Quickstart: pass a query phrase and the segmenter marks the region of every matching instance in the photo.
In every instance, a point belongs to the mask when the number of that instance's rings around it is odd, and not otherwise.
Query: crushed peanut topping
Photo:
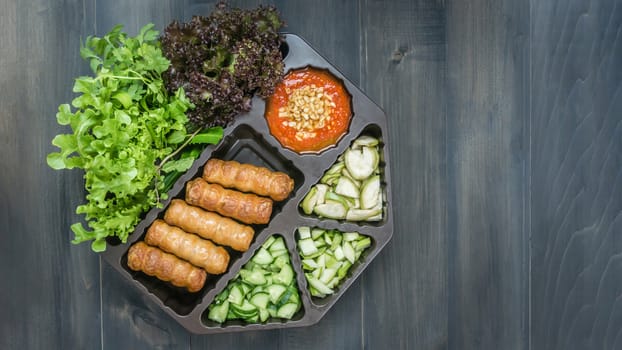
[[[299,130],[296,134],[296,139],[300,140],[302,139],[316,136],[314,129],[323,128],[328,121],[330,121],[330,116],[332,109],[336,106],[329,95],[324,93],[324,88],[311,85],[292,90],[288,88],[286,91],[289,95],[289,100],[287,106],[279,108],[279,117],[287,120],[282,123]]]

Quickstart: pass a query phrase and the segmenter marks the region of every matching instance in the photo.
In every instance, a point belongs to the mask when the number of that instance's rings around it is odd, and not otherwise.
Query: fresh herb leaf
[[[177,171],[192,163],[190,159],[171,160],[162,175],[160,163],[174,155],[191,140],[187,130],[188,120],[185,113],[193,106],[181,88],[169,94],[165,88],[161,75],[169,66],[169,62],[162,54],[158,39],[158,32],[153,30],[153,24],[142,28],[138,37],[129,37],[118,25],[102,37],[88,37],[80,49],[81,56],[88,61],[94,75],[77,78],[72,91],[80,94],[71,103],[75,110],[68,104],[60,104],[56,118],[59,125],[70,125],[72,133],[57,135],[51,143],[61,150],[47,155],[47,164],[54,169],[70,169],[75,167],[84,169],[84,175],[87,201],[76,208],[76,213],[84,214],[89,230],[79,223],[70,226],[75,235],[73,243],[92,241],[91,249],[98,252],[105,250],[107,237],[116,237],[123,243],[147,210],[161,205],[160,200],[166,197],[164,179],[168,168]],[[215,137],[209,141],[218,142]]]
[[[199,133],[193,137],[190,143],[193,144],[214,144],[218,142],[223,136],[223,127],[212,127],[203,132]]]

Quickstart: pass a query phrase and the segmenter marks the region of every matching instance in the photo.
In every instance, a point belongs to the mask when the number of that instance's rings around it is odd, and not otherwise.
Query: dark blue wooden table
[[[467,1],[443,0],[274,1],[288,25],[286,29],[306,39],[385,110],[389,118],[395,222],[394,238],[319,324],[306,328],[209,336],[193,336],[132,287],[86,245],[72,246],[69,225],[79,219],[73,210],[85,198],[80,171],[53,172],[45,163],[45,155],[54,150],[50,140],[65,129],[55,123],[56,106],[71,99],[73,79],[89,70],[78,54],[80,40],[91,34],[102,35],[121,22],[131,34],[150,21],[161,29],[172,20],[210,12],[215,1],[164,1],[94,0],[34,1],[0,0],[0,349],[564,349],[622,349],[622,0]],[[234,5],[254,7],[258,1],[233,1]]]

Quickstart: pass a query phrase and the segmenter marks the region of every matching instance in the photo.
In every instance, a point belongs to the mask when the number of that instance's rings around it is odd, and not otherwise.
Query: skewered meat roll
[[[165,251],[188,261],[194,265],[202,268],[207,272],[211,274],[221,274],[226,271],[229,261],[229,254],[223,247],[217,246],[208,240],[203,239],[196,235],[186,232],[179,228],[174,226],[170,226],[162,220],[156,220],[149,228],[145,237],[145,242],[150,245],[157,246]]]
[[[188,182],[186,186],[186,200],[189,204],[198,206],[210,211],[215,211],[222,215],[236,219],[247,224],[265,224],[269,222],[272,210],[272,200],[252,194],[226,189],[217,184],[210,184],[201,178],[197,178]]]
[[[267,196],[276,201],[281,201],[287,198],[293,189],[295,181],[286,174],[281,172],[274,172],[264,167],[260,167],[249,164],[242,164],[236,161],[225,161],[218,159],[211,159],[204,165],[203,179],[210,183],[215,183],[227,188],[233,188],[245,192],[251,192],[263,196]]]
[[[185,231],[195,233],[218,244],[229,246],[234,249],[242,252],[247,251],[254,236],[254,231],[252,227],[241,224],[232,219],[223,217],[215,213],[209,212],[197,207],[189,205],[181,199],[172,200],[165,213],[164,219],[169,225],[173,225],[179,227]]]
[[[148,245],[141,241],[131,246],[128,252],[128,266],[135,271],[141,271],[151,276],[154,276],[161,280],[170,282],[174,285],[180,287],[184,287],[191,292],[197,292],[202,288],[206,280],[207,275],[205,271],[193,265],[159,249]]]

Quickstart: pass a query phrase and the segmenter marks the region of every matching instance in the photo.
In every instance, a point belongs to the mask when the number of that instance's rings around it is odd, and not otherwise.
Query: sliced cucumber
[[[370,147],[374,147],[378,145],[379,144],[379,140],[377,138],[369,136],[364,135],[356,139],[353,143],[352,149],[353,148],[358,148],[362,146]]]
[[[260,292],[253,295],[250,300],[250,303],[254,305],[260,309],[267,309],[267,306],[270,300],[270,295],[264,292]]]
[[[369,209],[375,207],[381,197],[380,195],[380,178],[377,174],[367,179],[363,184],[361,188],[360,201],[361,209]]]
[[[318,251],[317,247],[315,246],[314,241],[310,238],[306,238],[304,239],[300,239],[298,242],[298,247],[301,252],[306,256],[312,255],[313,254]]]
[[[283,240],[284,239],[282,239],[275,241],[269,248],[270,253],[274,254],[273,253],[273,252],[278,251],[287,250],[287,249]]]
[[[351,221],[374,221],[370,219],[377,218],[380,215],[380,220],[382,218],[380,214],[382,213],[381,209],[350,209],[347,213],[346,220]]]
[[[330,169],[326,171],[326,175],[327,174],[331,175],[338,174],[341,172],[345,165],[343,162],[337,162],[339,163],[335,163]]]
[[[273,284],[265,288],[269,295],[270,299],[270,301],[274,304],[278,303],[277,302],[287,289],[288,288],[284,286],[279,284]]]
[[[257,250],[253,257],[249,260],[225,289],[214,298],[214,302],[209,307],[208,318],[216,322],[222,323],[232,319],[241,319],[248,323],[265,322],[271,317],[292,317],[301,307],[301,299],[296,285],[295,274],[290,261],[288,251],[283,238],[272,236]],[[311,246],[317,250],[311,238],[311,228],[298,230],[311,242]],[[284,305],[288,306],[281,311]]]
[[[255,254],[252,259],[253,262],[259,265],[267,265],[271,263],[274,260],[271,254],[265,248],[261,247]]]
[[[320,217],[351,221],[382,221],[384,205],[379,167],[380,159],[379,149],[380,145],[379,139],[371,136],[363,135],[356,139],[352,144],[338,159],[336,163],[327,170],[318,183],[311,188],[300,204],[303,212],[308,215],[314,214]],[[344,214],[342,206],[347,210]],[[333,203],[337,201],[340,205]]]
[[[359,198],[359,189],[357,185],[347,177],[343,176],[344,177],[340,177],[335,188],[335,193],[353,198]]]
[[[376,149],[369,147],[362,147],[360,150],[348,149],[345,154],[345,166],[354,179],[363,180],[372,175],[377,167],[379,160],[379,155]]]
[[[225,300],[222,304],[215,305],[210,309],[208,314],[208,318],[214,321],[219,323],[223,323],[226,320],[229,309],[229,302]]]
[[[236,285],[231,288],[231,289],[227,300],[231,303],[240,305],[241,304],[242,304],[244,298],[244,294],[241,287],[242,286]]]
[[[314,212],[319,216],[333,219],[345,219],[347,211],[346,207],[341,203],[336,201],[328,200],[323,204],[318,205],[314,208]]]
[[[329,188],[327,185],[323,184],[318,184],[314,186],[318,189],[317,190],[316,197],[317,195],[316,202],[316,206],[324,203],[325,201],[325,196]]]
[[[344,232],[342,236],[344,241],[351,241],[358,240],[361,236],[359,233],[355,232]]]
[[[273,277],[273,282],[276,283],[280,283],[284,285],[288,285],[293,282],[294,276],[294,272],[291,266],[289,265],[284,265],[276,276]]]
[[[292,303],[287,303],[280,307],[277,312],[277,316],[283,318],[287,319],[291,319],[298,310],[300,306],[300,304]]]
[[[256,270],[251,271],[242,269],[240,272],[240,276],[244,281],[253,285],[262,285],[266,284],[267,281],[262,271]]]
[[[312,275],[306,274],[307,281],[308,281],[310,285],[314,287],[318,292],[326,295],[335,293],[334,292],[334,291],[323,283],[318,279]]]
[[[338,194],[332,191],[328,191],[326,195],[326,200],[335,201],[341,203],[346,209],[346,210],[350,208],[350,207],[353,203],[350,202],[349,198]]]
[[[318,191],[317,187],[312,187],[307,195],[306,195],[301,204],[301,207],[304,213],[308,215],[312,213],[314,208],[317,203],[318,197]]]
[[[310,227],[306,227],[302,226],[304,227],[298,227],[298,231],[300,239],[310,238],[311,236],[311,231]]]
[[[302,259],[302,263],[309,290],[312,296],[322,298],[328,295],[333,294],[335,289],[347,274],[351,266],[360,258],[363,251],[371,246],[372,242],[370,237],[362,235],[357,232],[347,232],[343,233],[336,230],[326,230],[315,228],[311,230],[311,239],[307,238],[298,240],[298,250]],[[301,248],[301,241],[305,241],[305,245],[315,245],[317,252],[307,255]],[[307,246],[306,250],[314,251]]]
[[[231,309],[232,309],[234,313],[243,318],[252,317],[258,313],[257,307],[249,302],[248,300],[243,300],[242,304],[240,305],[235,304],[231,304]]]

